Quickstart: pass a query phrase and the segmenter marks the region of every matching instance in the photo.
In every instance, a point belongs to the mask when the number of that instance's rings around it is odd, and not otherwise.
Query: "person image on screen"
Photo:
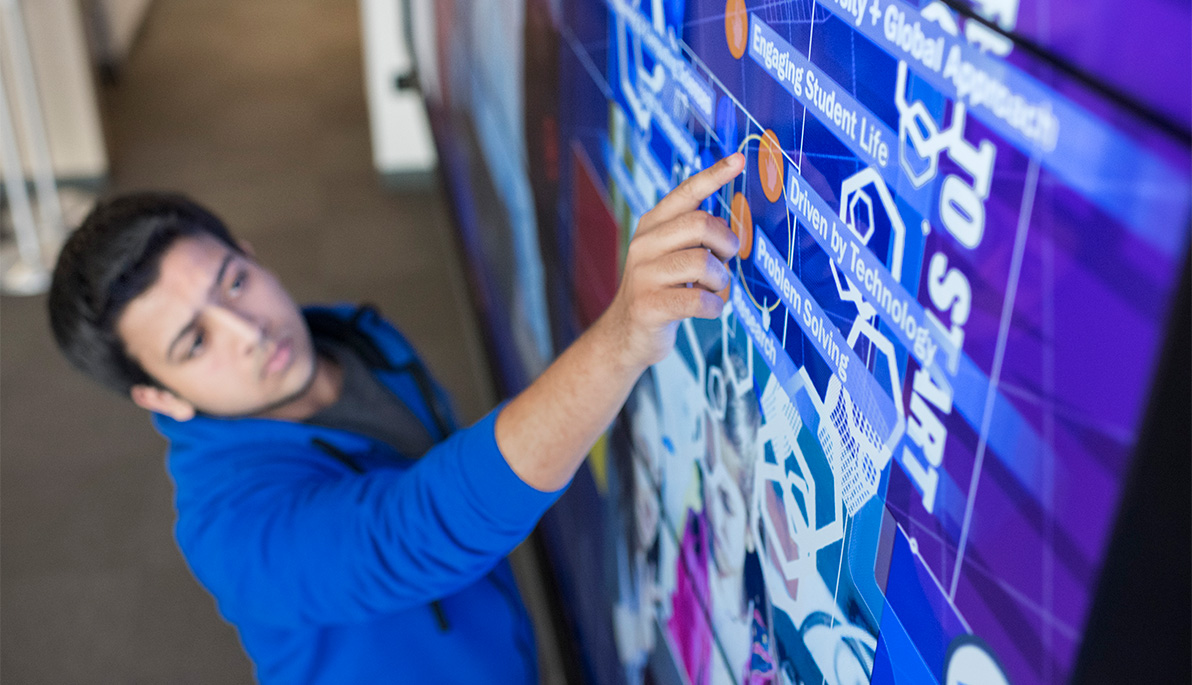
[[[765,621],[756,619],[765,610],[759,569],[753,582],[747,583],[747,565],[751,559],[757,565],[751,529],[750,507],[760,414],[752,390],[737,391],[735,382],[725,380],[738,377],[746,364],[740,350],[733,349],[725,360],[719,340],[706,353],[704,411],[705,440],[701,456],[696,465],[695,500],[687,509],[676,564],[676,589],[671,598],[672,614],[666,626],[691,683],[713,685],[741,682],[766,682],[754,674],[772,672]],[[733,363],[737,375],[725,374],[725,363]]]
[[[763,580],[760,575],[753,529],[757,522],[753,509],[753,480],[760,447],[757,437],[760,424],[760,409],[752,388],[739,388],[735,379],[745,376],[747,350],[729,346],[722,355],[719,343],[706,358],[719,363],[708,366],[709,402],[714,408],[723,408],[723,421],[710,421],[704,484],[704,508],[710,531],[709,588],[712,626],[731,665],[731,678],[752,682],[773,671],[769,650]]]
[[[689,178],[640,219],[616,295],[606,311],[525,390],[469,427],[456,428],[444,394],[399,332],[372,309],[349,306],[299,308],[273,274],[212,213],[178,194],[138,193],[100,202],[62,248],[48,299],[51,326],[62,353],[81,371],[152,413],[153,424],[168,439],[167,467],[175,485],[176,540],[191,569],[238,633],[262,683],[537,682],[533,631],[505,557],[529,532],[570,481],[592,445],[612,421],[643,371],[669,353],[682,318],[718,316],[738,240],[724,221],[698,209],[701,202],[743,171],[744,157],[737,153]]]
[[[660,486],[663,448],[660,427],[659,397],[653,367],[644,373],[630,396],[613,432],[614,440],[610,449],[614,461],[612,469],[617,479],[615,548],[617,595],[614,602],[613,624],[619,657],[626,670],[627,681],[632,684],[641,682],[646,662],[655,645],[656,622],[661,598],[658,580],[661,546],[661,517]],[[627,434],[628,440],[616,438]]]
[[[692,685],[711,685],[714,672],[719,670],[715,661],[721,657],[713,651],[714,638],[707,611],[710,600],[709,593],[709,524],[704,507],[687,506],[675,564],[675,585],[670,597],[671,611],[666,623],[667,633],[676,658]],[[695,488],[703,492],[703,471],[696,468]]]

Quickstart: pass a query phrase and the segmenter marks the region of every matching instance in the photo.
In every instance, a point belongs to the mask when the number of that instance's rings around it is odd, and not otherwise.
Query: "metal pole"
[[[0,72],[0,165],[7,194],[19,253],[19,260],[5,269],[2,279],[4,289],[16,293],[35,293],[44,289],[50,280],[45,268],[36,227],[30,205],[16,139],[4,84]]]
[[[14,92],[12,96],[20,110],[25,137],[32,163],[40,226],[34,221],[9,96],[2,74],[0,74],[0,168],[3,172],[5,188],[9,197],[19,259],[4,270],[0,283],[5,291],[17,294],[32,294],[43,292],[49,286],[50,276],[43,247],[56,251],[63,238],[63,223],[60,200],[56,186],[24,23],[17,0],[0,0],[0,24],[12,72]]]
[[[55,182],[55,177],[33,65],[19,0],[0,0],[0,6],[5,14],[3,24],[13,67],[17,101],[25,127],[27,143],[32,162],[42,236],[48,243],[55,244],[61,241],[64,227],[60,200]]]

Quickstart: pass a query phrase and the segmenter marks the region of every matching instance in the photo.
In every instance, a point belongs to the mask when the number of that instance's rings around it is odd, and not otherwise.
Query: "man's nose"
[[[253,354],[261,342],[264,327],[257,317],[250,313],[225,304],[213,304],[212,309],[212,314],[218,317],[220,321],[237,342],[241,350],[247,354]]]

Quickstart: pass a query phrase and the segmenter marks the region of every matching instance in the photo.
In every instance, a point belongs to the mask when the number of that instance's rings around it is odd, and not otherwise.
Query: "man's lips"
[[[266,360],[262,370],[263,377],[275,374],[285,369],[289,364],[293,355],[293,346],[291,341],[287,339],[278,342]]]

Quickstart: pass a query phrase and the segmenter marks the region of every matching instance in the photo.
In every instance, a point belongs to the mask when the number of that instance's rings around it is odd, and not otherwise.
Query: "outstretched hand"
[[[690,317],[714,318],[720,315],[725,302],[717,293],[729,286],[731,275],[725,264],[739,250],[739,240],[723,219],[698,209],[703,201],[737,176],[744,168],[744,155],[737,153],[688,178],[642,217],[630,245],[621,282],[614,300],[595,325],[611,328],[613,339],[622,341],[623,362],[628,366],[644,368],[662,359],[674,345],[678,321]]]
[[[744,157],[738,152],[686,180],[641,218],[628,252],[624,273],[616,296],[603,315],[528,387],[502,410],[495,423],[495,439],[508,464],[523,481],[540,490],[553,491],[565,486],[597,439],[619,411],[635,382],[647,366],[662,359],[674,346],[678,321],[693,316],[709,318],[718,317],[725,303],[716,293],[730,285],[730,275],[724,263],[739,250],[739,241],[723,220],[697,209],[703,201],[743,171]]]

